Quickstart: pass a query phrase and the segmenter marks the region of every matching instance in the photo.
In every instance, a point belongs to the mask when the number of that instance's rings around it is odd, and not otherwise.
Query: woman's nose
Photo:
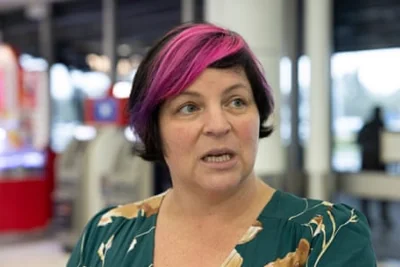
[[[223,136],[230,132],[231,128],[231,124],[229,120],[228,119],[227,115],[221,108],[212,110],[210,110],[204,120],[204,133],[209,136],[217,136],[215,137]]]

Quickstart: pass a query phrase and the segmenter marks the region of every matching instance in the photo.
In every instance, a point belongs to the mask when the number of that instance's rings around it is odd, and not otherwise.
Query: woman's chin
[[[237,190],[241,188],[241,186],[244,180],[240,176],[224,175],[212,175],[208,177],[207,178],[200,186],[204,191],[211,194],[216,193],[220,194],[232,192]]]

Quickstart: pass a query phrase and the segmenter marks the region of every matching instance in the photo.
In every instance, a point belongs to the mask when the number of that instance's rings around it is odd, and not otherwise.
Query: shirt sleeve
[[[359,212],[344,205],[335,205],[334,209],[325,217],[327,222],[315,236],[312,242],[310,255],[307,264],[308,267],[316,267],[320,266],[327,267],[345,267],[349,266],[356,267],[377,267],[376,259],[371,240],[370,230],[364,215]]]
[[[97,225],[103,215],[113,207],[111,207],[101,211],[93,217],[85,227],[77,243],[74,248],[66,266],[67,267],[83,267],[85,263],[85,260],[87,253],[90,253],[90,249],[88,247],[88,242],[96,235],[96,231]]]

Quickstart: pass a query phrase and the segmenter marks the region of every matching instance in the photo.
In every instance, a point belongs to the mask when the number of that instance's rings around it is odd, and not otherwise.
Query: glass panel
[[[357,134],[365,122],[371,118],[374,107],[378,106],[382,107],[383,111],[382,118],[387,129],[392,130],[400,130],[400,76],[398,72],[400,68],[400,49],[380,49],[375,50],[352,52],[337,53],[332,56],[332,88],[333,122],[334,129],[333,138],[334,143],[333,152],[333,169],[336,171],[347,171],[354,172],[359,170],[361,165],[360,151],[356,142]]]

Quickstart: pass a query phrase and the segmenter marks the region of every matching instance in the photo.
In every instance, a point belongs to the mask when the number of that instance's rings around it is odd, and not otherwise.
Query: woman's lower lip
[[[216,162],[207,161],[203,159],[201,159],[202,163],[206,165],[208,167],[214,169],[220,170],[224,170],[232,168],[236,165],[237,161],[237,159],[236,155],[232,155],[230,159],[226,161]]]

